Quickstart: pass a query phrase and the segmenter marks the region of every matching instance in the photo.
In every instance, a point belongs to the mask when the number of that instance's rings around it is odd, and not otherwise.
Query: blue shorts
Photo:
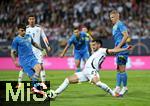
[[[75,50],[74,55],[75,60],[79,60],[84,59],[82,60],[87,60],[90,56],[90,55],[88,51],[83,52],[85,51],[76,51]]]
[[[22,67],[24,71],[29,77],[33,76],[34,72],[35,73],[34,69],[33,69],[36,64],[39,64],[37,59],[33,59],[29,61],[28,64],[23,65]]]
[[[128,58],[128,54],[117,54],[116,57],[116,61],[117,65],[126,65]]]

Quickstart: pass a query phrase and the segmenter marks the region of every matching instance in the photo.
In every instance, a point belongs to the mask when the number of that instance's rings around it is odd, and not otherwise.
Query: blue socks
[[[121,73],[119,72],[117,72],[117,77],[116,75],[117,79],[116,77],[117,83],[116,81],[116,86],[121,86]]]
[[[122,82],[124,87],[127,86],[127,73],[125,72],[122,73],[118,72],[117,75],[117,82],[116,86],[121,86],[121,84]]]
[[[121,79],[123,83],[123,86],[126,87],[127,85],[127,74],[128,73],[124,72],[122,73],[121,74]]]

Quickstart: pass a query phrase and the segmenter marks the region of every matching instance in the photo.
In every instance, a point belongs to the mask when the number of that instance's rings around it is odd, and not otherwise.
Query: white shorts
[[[77,75],[77,76],[79,80],[79,82],[83,82],[90,81],[91,82],[94,77],[98,77],[99,79],[99,73],[97,72],[98,71],[92,68],[86,68],[81,72],[74,73]]]

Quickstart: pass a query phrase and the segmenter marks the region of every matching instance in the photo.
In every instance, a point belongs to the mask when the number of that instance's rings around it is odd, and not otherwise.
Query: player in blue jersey
[[[18,36],[17,36],[13,39],[11,51],[11,56],[15,65],[19,67],[20,66],[27,74],[32,80],[33,88],[32,87],[33,92],[37,92],[35,91],[40,92],[38,91],[37,91],[36,87],[37,85],[36,81],[38,81],[38,78],[41,70],[41,66],[38,61],[34,54],[33,55],[32,46],[33,45],[37,48],[41,50],[43,50],[42,48],[35,43],[29,34],[25,34],[26,26],[23,24],[19,24],[18,27]],[[19,59],[19,63],[18,63],[17,59],[17,55]]]
[[[80,66],[81,59],[83,59],[85,62],[89,57],[89,52],[86,40],[86,36],[87,36],[85,32],[80,32],[79,29],[75,28],[74,31],[74,32],[70,39],[69,39],[67,44],[65,48],[61,54],[60,56],[63,57],[67,51],[69,47],[73,44],[74,46],[74,53],[75,63],[77,68],[76,72],[80,72],[81,71]]]
[[[51,48],[49,44],[48,40],[45,33],[44,32],[43,28],[40,25],[36,24],[35,25],[36,19],[36,18],[34,14],[30,14],[28,17],[28,23],[29,23],[26,27],[26,34],[30,34],[30,35],[35,42],[36,43],[41,47],[42,43],[41,42],[42,40],[44,44],[47,49],[48,53],[51,49]],[[46,79],[46,75],[45,70],[43,64],[43,59],[44,55],[42,53],[42,51],[41,51],[33,46],[32,45],[34,55],[35,55],[38,60],[38,61],[41,65],[41,69],[42,68],[40,72],[41,84],[43,87],[43,89],[47,89],[47,86],[45,84]],[[19,84],[15,87],[20,88],[21,86],[21,82],[23,78],[24,74],[24,72],[22,68],[19,72],[18,83]]]
[[[121,21],[120,22],[119,16],[119,12],[118,12],[115,10],[113,10],[110,14],[110,18],[113,24],[112,33],[114,40],[115,44],[115,48],[125,48],[129,45],[126,42],[128,38],[128,33],[126,25]],[[117,54],[116,55],[117,71],[116,81],[117,79],[116,88],[114,90],[115,92],[120,94],[121,95],[125,94],[127,91],[128,90],[127,85],[127,80],[126,65],[128,57],[128,53],[129,55],[128,51],[123,51],[125,52],[121,52]],[[123,83],[123,87],[122,90],[120,89],[121,85],[121,83]]]
[[[82,28],[82,32],[86,33],[87,37],[86,35],[86,43],[88,47],[89,54],[91,55],[93,51],[91,45],[91,41],[93,40],[92,35],[87,26],[83,26]],[[80,68],[83,69],[85,64],[83,59],[82,59],[80,64]]]

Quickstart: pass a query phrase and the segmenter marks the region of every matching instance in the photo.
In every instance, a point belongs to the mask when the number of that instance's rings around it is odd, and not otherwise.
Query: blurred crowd
[[[150,38],[150,0],[1,0],[0,3],[0,41],[7,41],[12,40],[16,33],[16,27],[20,22],[24,22],[27,23],[27,18],[28,14],[33,13],[36,15],[37,20],[37,24],[40,24],[44,29],[47,36],[50,41],[53,40],[60,42],[60,45],[64,45],[65,43],[61,41],[65,41],[71,36],[73,27],[81,26],[86,25],[92,33],[93,36],[99,36],[99,37],[108,39],[111,38],[112,34],[111,33],[112,25],[110,21],[109,16],[110,11],[114,9],[118,10],[121,14],[121,18],[128,27],[130,36],[134,39],[143,38]]]

